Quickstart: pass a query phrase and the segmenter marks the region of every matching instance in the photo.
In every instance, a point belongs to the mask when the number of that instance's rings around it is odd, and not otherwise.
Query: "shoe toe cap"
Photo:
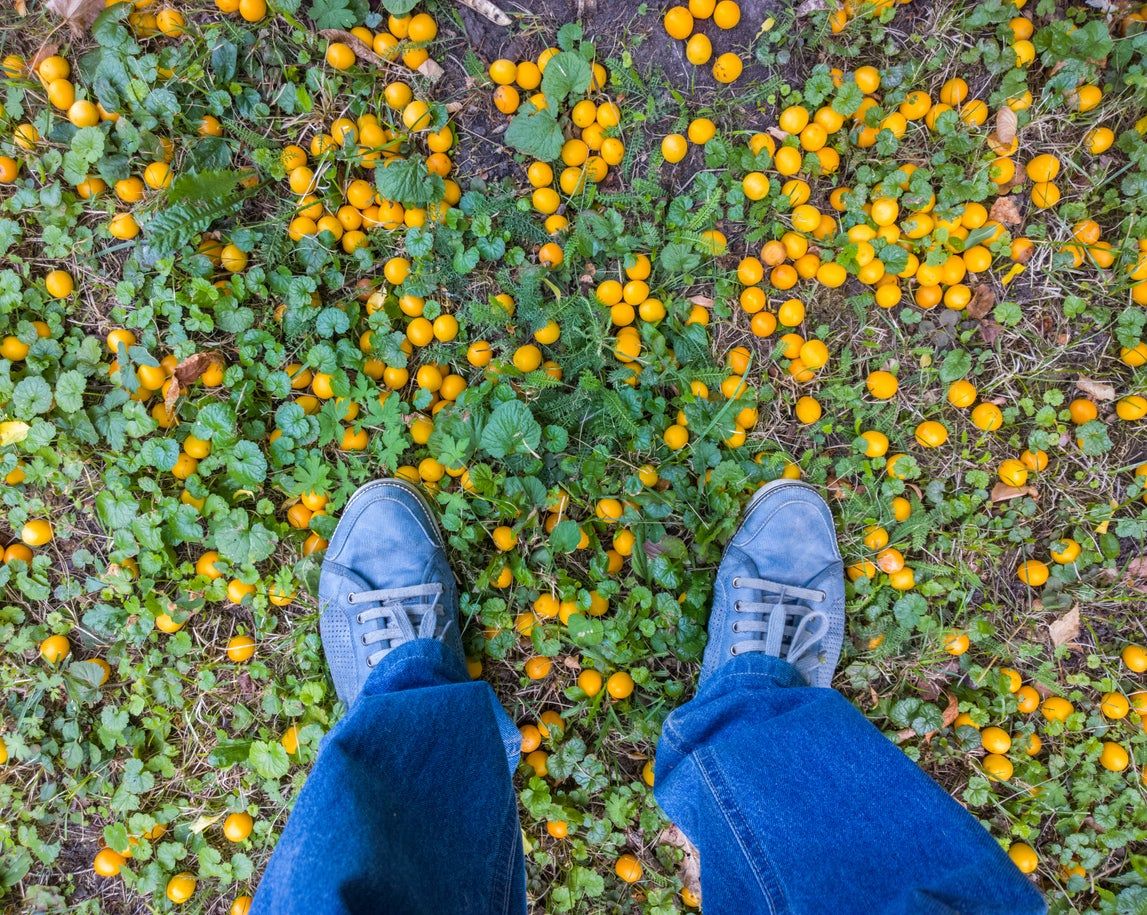
[[[417,493],[396,481],[381,481],[367,486],[355,493],[345,508],[325,557],[328,561],[359,570],[367,570],[379,562],[392,569],[395,563],[410,559],[412,565],[421,568],[442,546],[435,522]]]
[[[841,561],[832,515],[826,503],[812,488],[801,485],[788,485],[765,493],[751,507],[732,542],[732,546],[751,555],[758,560],[761,574],[767,573],[769,567],[806,573],[805,581],[815,577],[827,566]]]

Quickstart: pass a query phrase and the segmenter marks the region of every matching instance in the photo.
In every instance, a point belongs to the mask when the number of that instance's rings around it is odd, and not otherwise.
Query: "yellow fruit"
[[[1130,644],[1125,646],[1121,653],[1121,658],[1124,665],[1130,670],[1135,673],[1142,673],[1147,671],[1147,648],[1136,644]]]
[[[661,152],[664,159],[670,163],[676,163],[682,160],[685,156],[688,150],[688,143],[685,137],[680,134],[669,134],[662,139],[661,144]]]
[[[50,665],[57,665],[71,653],[70,643],[66,636],[56,634],[48,637],[40,643],[39,652],[42,658]]]
[[[680,6],[673,6],[663,16],[663,23],[666,33],[671,37],[678,40],[685,40],[692,34],[694,27],[694,18],[687,8]]]
[[[238,663],[243,663],[249,660],[254,656],[256,648],[256,644],[254,639],[247,635],[238,635],[231,638],[228,642],[226,649],[226,653],[230,661]]]
[[[1063,722],[1074,712],[1074,707],[1067,699],[1056,696],[1051,696],[1043,700],[1040,706],[1040,711],[1047,720]]]
[[[1049,572],[1047,565],[1040,560],[1026,560],[1018,566],[1016,574],[1020,581],[1032,587],[1040,587],[1048,580]]]
[[[617,860],[615,867],[615,872],[620,879],[627,883],[632,884],[638,882],[641,878],[643,873],[643,869],[639,861],[632,854],[623,854]]]
[[[882,400],[889,399],[897,393],[898,383],[896,377],[889,372],[881,370],[871,372],[867,377],[866,384],[869,392],[874,398]]]
[[[1118,743],[1108,741],[1103,744],[1099,759],[1100,763],[1105,769],[1115,772],[1121,772],[1127,768],[1130,762],[1130,758],[1126,749]]]
[[[347,70],[356,63],[357,57],[353,49],[348,45],[342,42],[331,42],[326,49],[325,59],[328,65],[337,70]]]
[[[714,63],[712,70],[714,78],[719,82],[727,84],[734,82],[741,75],[743,68],[743,63],[740,57],[730,51],[720,55]]]
[[[1015,866],[1024,874],[1031,874],[1038,868],[1039,860],[1035,851],[1029,845],[1020,842],[1010,844],[1007,854]]]
[[[174,905],[180,905],[188,901],[195,892],[196,884],[196,877],[189,873],[184,872],[175,875],[169,881],[166,887],[166,896]]]
[[[236,812],[228,815],[223,822],[222,830],[227,840],[233,843],[242,842],[251,834],[254,822],[250,814],[243,812]]]

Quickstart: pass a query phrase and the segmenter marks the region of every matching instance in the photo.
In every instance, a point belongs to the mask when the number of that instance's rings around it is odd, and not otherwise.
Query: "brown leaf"
[[[1012,196],[1001,196],[994,201],[989,213],[989,218],[1007,226],[1019,226],[1024,221]]]
[[[59,44],[55,43],[49,43],[41,46],[28,62],[27,67],[27,72],[34,73],[42,62],[47,58],[56,54],[59,49]]]
[[[959,713],[958,700],[954,694],[948,693],[948,703],[942,714],[942,718],[943,726],[947,727],[952,725]]]
[[[209,351],[194,354],[178,364],[174,370],[173,374],[180,385],[187,386],[198,380],[212,365],[222,360],[219,353],[215,351]]]
[[[14,0],[13,6],[17,14],[21,17],[27,17],[27,8],[25,0]]]
[[[699,898],[700,894],[700,860],[699,851],[677,827],[672,824],[663,830],[658,839],[659,844],[666,844],[682,850],[683,857],[679,867],[679,876],[685,887],[691,889]]]
[[[1140,579],[1147,579],[1147,555],[1142,555],[1131,560],[1128,566],[1128,573],[1131,578]]]
[[[992,345],[1003,334],[1003,327],[998,323],[989,319],[980,321],[978,329],[981,337],[987,345]]]
[[[1018,119],[1015,111],[1007,106],[1003,106],[997,110],[996,123],[996,135],[1001,144],[1006,146],[1011,144],[1017,135]]]
[[[509,17],[498,7],[488,0],[457,0],[462,4],[479,13],[498,25],[507,26],[511,24]]]
[[[698,305],[707,309],[712,309],[714,304],[714,298],[699,294],[692,296],[689,300],[689,302],[694,305]]]
[[[972,298],[966,309],[968,316],[977,320],[981,320],[991,311],[995,304],[995,295],[993,287],[986,283],[980,283],[974,289]]]
[[[95,19],[105,7],[105,0],[47,0],[46,7],[66,22],[74,34],[81,35],[91,26]]]
[[[431,59],[426,59],[417,69],[418,72],[432,83],[436,83],[444,76],[444,70],[437,62]]]
[[[193,355],[184,360],[174,369],[172,379],[165,392],[164,401],[165,409],[169,418],[173,415],[176,403],[189,386],[201,377],[213,363],[220,361],[220,354],[216,352],[202,352]]]
[[[814,12],[826,10],[828,7],[826,0],[805,0],[796,8],[795,15],[798,18],[802,18],[807,16]]]
[[[1014,487],[1006,484],[1001,481],[996,483],[991,492],[990,498],[992,503],[996,503],[1011,500],[1025,496],[1029,496],[1038,501],[1038,492],[1034,486]]]
[[[1081,625],[1079,608],[1077,604],[1056,620],[1049,624],[1049,634],[1053,645],[1057,647],[1067,644],[1071,644],[1080,635]]]
[[[1101,401],[1113,401],[1116,397],[1116,393],[1112,384],[1091,379],[1084,376],[1080,376],[1076,383],[1078,389],[1093,399]]]

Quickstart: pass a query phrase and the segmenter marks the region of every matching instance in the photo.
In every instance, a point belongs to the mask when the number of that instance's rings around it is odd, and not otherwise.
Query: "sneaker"
[[[766,484],[752,497],[740,526],[725,551],[716,575],[713,606],[708,626],[709,635],[700,678],[702,682],[734,657],[758,651],[792,664],[811,686],[830,687],[844,638],[844,598],[843,565],[836,538],[832,514],[823,499],[807,484],[785,479]]]
[[[414,639],[438,639],[453,648],[465,664],[457,616],[458,600],[456,583],[446,557],[444,540],[427,499],[413,486],[396,478],[368,483],[356,491],[346,505],[325,555],[319,580],[320,630],[325,654],[338,697],[349,707],[360,693],[373,668],[394,649]]]

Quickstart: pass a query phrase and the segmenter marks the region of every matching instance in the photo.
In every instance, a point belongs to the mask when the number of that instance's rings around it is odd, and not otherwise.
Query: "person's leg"
[[[487,684],[468,678],[458,636],[453,581],[431,513],[413,488],[391,481],[365,488],[348,503],[330,547],[319,584],[324,648],[338,694],[349,705],[349,713],[329,734],[264,873],[251,910],[256,913],[431,912],[520,913],[526,912],[524,861],[512,778],[520,736]]]
[[[813,490],[787,483],[763,493],[753,502],[718,571],[708,647],[698,695],[667,718],[656,756],[655,795],[662,808],[700,850],[703,904],[709,912],[836,913],[849,912],[1038,914],[1046,909],[1039,894],[1012,864],[987,831],[862,716],[842,695],[828,687],[843,637],[843,585],[830,512]]]

